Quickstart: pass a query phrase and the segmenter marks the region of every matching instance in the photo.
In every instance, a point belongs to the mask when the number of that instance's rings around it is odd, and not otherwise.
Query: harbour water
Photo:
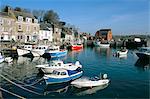
[[[149,92],[150,84],[149,83],[150,65],[149,60],[138,60],[138,58],[135,54],[133,50],[129,50],[127,57],[121,57],[123,58],[115,57],[113,55],[116,51],[116,49],[106,48],[93,47],[93,48],[89,47],[79,51],[69,51],[68,55],[60,59],[64,61],[65,62],[74,62],[78,59],[83,66],[83,70],[84,72],[83,77],[91,77],[98,76],[101,74],[99,73],[104,73],[108,74],[108,77],[111,81],[109,85],[102,86],[85,89],[81,88],[81,89],[76,88],[67,83],[60,85],[52,85],[46,86],[44,82],[44,81],[37,83],[36,82],[41,79],[42,75],[37,72],[39,72],[37,68],[34,67],[39,64],[44,64],[49,62],[52,60],[56,60],[54,59],[47,59],[40,57],[33,58],[33,59],[25,57],[18,57],[18,59],[14,59],[13,63],[12,64],[4,63],[0,64],[0,73],[6,77],[11,79],[12,78],[14,79],[13,82],[20,84],[26,83],[27,85],[22,86],[36,92],[36,93],[29,92],[10,84],[8,81],[4,80],[1,76],[0,81],[1,87],[19,95],[28,98],[91,98],[145,98],[149,98]],[[5,98],[17,98],[5,92],[2,92],[2,96]]]

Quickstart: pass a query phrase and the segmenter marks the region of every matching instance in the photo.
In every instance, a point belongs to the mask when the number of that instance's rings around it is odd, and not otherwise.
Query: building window
[[[23,36],[21,34],[21,39],[23,39]]]
[[[9,26],[10,24],[11,26],[11,21],[10,20],[7,21]]]
[[[3,38],[5,37],[1,37],[1,40],[5,39]]]
[[[18,21],[21,22],[23,21],[23,17],[22,16],[18,16]]]
[[[29,27],[28,25],[26,30],[29,31]]]
[[[38,20],[36,19],[34,19],[34,23],[38,23]]]
[[[18,35],[18,40],[20,38]]]
[[[36,27],[34,27],[34,30],[36,30]]]
[[[2,24],[3,23],[3,19],[1,17],[0,19],[0,23]]]
[[[20,24],[19,26],[18,24],[18,29],[22,29]]]

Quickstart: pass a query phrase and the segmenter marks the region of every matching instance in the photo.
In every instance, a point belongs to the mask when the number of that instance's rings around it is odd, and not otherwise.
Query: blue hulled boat
[[[55,46],[51,47],[47,50],[45,52],[44,57],[49,57],[54,58],[59,57],[66,56],[68,51],[66,50],[61,50],[60,51],[59,46]]]
[[[53,74],[44,75],[44,77],[46,84],[56,84],[61,83],[68,82],[72,80],[74,80],[82,76],[83,72],[82,70],[70,70],[62,69],[58,69],[56,70],[55,70],[51,73]]]

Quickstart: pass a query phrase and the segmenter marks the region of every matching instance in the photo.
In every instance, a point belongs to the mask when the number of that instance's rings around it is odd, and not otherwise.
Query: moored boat
[[[116,52],[116,53],[118,56],[127,55],[128,51],[127,49],[122,49]]]
[[[7,57],[3,60],[5,60],[5,62],[9,63],[13,61],[13,58],[11,57]]]
[[[109,79],[107,79],[107,74],[105,74],[104,73],[103,78],[96,77],[91,79],[85,78],[84,79],[82,78],[76,80],[71,82],[71,84],[78,88],[87,87],[94,87],[104,85],[109,83]]]
[[[61,69],[72,70],[76,70],[83,67],[82,66],[79,62],[80,61],[76,61],[75,64],[71,63],[68,63],[64,64],[63,61],[62,61],[56,60],[58,61],[51,61],[50,64],[37,65],[36,67],[43,71],[45,73],[51,73],[54,72],[52,71],[56,69],[60,69],[63,68]]]
[[[58,57],[66,56],[68,51],[65,49],[60,49],[59,46],[52,46],[48,48],[45,52],[43,56],[45,57],[49,57],[53,58]]]
[[[59,69],[55,70],[50,74],[46,75],[43,76],[45,77],[43,77],[47,85],[48,84],[56,84],[61,83],[68,82],[72,80],[74,80],[82,76],[83,72],[84,71],[73,70]]]
[[[110,46],[111,45],[107,42],[103,42],[103,43],[100,41],[95,41],[94,44],[95,46],[100,47],[109,48]]]
[[[0,51],[0,62],[1,64],[4,60],[4,57],[2,55]]]
[[[137,53],[136,51],[136,55],[140,58],[142,59],[142,58],[146,59],[150,59],[150,47],[142,47],[142,49],[141,47]]]
[[[71,47],[72,50],[79,50],[83,48],[83,44],[73,44]]]
[[[30,53],[31,49],[32,51],[32,45],[20,45],[22,46],[18,46],[17,50],[18,56],[22,56],[27,54]]]
[[[31,52],[34,57],[36,57],[44,55],[45,52],[48,48],[48,46],[44,45],[38,45],[34,47],[31,51]]]
[[[108,87],[109,84],[104,84],[106,85],[103,85],[95,87],[90,88],[86,88],[86,90],[80,91],[78,91],[80,92],[75,94],[78,96],[83,96],[89,94],[93,94],[97,92],[98,91],[105,89],[107,87]]]

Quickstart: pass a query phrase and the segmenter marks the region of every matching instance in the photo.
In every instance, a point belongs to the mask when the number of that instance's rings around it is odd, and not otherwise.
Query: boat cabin
[[[43,46],[45,45],[41,46],[43,45],[39,46],[35,46],[34,49],[39,50],[45,50],[49,47],[47,46]]]
[[[150,52],[150,47],[143,47],[138,50],[141,52]]]
[[[21,45],[17,47],[20,49],[32,50],[32,45]]]
[[[64,64],[63,61],[52,61],[51,63],[50,61],[50,66],[62,66]]]
[[[57,69],[59,70],[54,70],[52,73],[53,75],[58,76],[68,76],[68,74],[67,70],[63,69]]]
[[[59,46],[52,46],[47,49],[50,51],[59,51]]]

